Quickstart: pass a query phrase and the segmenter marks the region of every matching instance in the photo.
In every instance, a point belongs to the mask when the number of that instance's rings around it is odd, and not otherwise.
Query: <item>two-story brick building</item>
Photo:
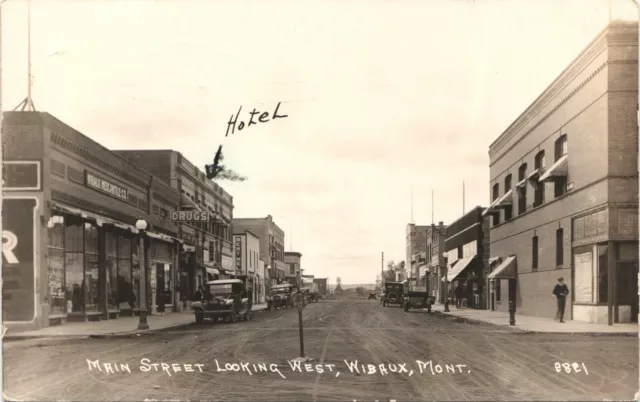
[[[488,293],[486,282],[488,272],[489,248],[489,218],[484,215],[484,208],[477,206],[452,223],[447,228],[447,237],[445,241],[444,248],[447,257],[447,265],[441,281],[447,283],[449,295],[455,294],[453,289],[458,286],[462,287],[463,294],[462,299],[464,305],[478,309],[483,309],[487,307]]]
[[[245,284],[245,288],[252,291],[254,304],[259,300],[264,290],[264,273],[260,272],[260,238],[254,233],[247,229],[242,232],[237,231],[237,227],[233,235],[235,256],[235,277],[243,280]]]
[[[178,238],[195,247],[195,252],[180,261],[183,278],[181,289],[184,299],[190,298],[198,287],[208,280],[230,278],[235,276],[231,223],[234,209],[233,197],[217,183],[206,178],[206,174],[176,150],[116,150],[117,154],[154,174],[180,193],[180,210],[192,209],[209,214],[210,218],[207,222],[181,222],[178,228]]]
[[[264,218],[234,218],[232,224],[235,232],[241,232],[245,230],[249,230],[257,235],[260,239],[260,257],[267,265],[268,278],[267,281],[267,293],[270,289],[270,286],[277,283],[285,280],[286,265],[284,261],[284,255],[285,233],[275,222],[272,216],[269,215]]]
[[[284,257],[284,261],[287,266],[285,273],[285,277],[288,282],[295,285],[297,284],[297,279],[299,274],[301,275],[303,271],[301,267],[301,260],[302,254],[298,252],[292,251],[286,251]]]
[[[525,315],[554,317],[556,308],[552,290],[558,278],[563,277],[571,292],[566,312],[574,320],[597,322],[638,320],[638,122],[638,23],[613,22],[596,37],[541,95],[489,147],[492,203],[486,215],[491,217],[491,256],[498,259],[490,276],[495,280],[496,310],[507,311],[508,289],[499,285],[510,279],[518,311]]]
[[[4,178],[2,211],[4,247],[3,282],[3,325],[18,330],[28,330],[68,321],[116,318],[121,315],[138,313],[141,305],[139,298],[141,282],[147,286],[146,310],[178,310],[180,297],[178,261],[185,252],[184,243],[177,238],[177,225],[165,219],[168,211],[176,209],[181,196],[166,183],[114,153],[47,113],[41,112],[5,112],[2,129]],[[140,277],[141,236],[135,225],[140,218],[149,223],[144,238],[148,268],[146,280]]]

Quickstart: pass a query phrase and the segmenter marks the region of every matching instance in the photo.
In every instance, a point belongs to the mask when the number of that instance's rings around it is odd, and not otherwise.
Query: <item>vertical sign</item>
[[[4,197],[2,208],[2,243],[3,266],[2,273],[3,285],[2,294],[3,322],[30,322],[34,320],[36,315],[35,286],[35,270],[37,266],[35,254],[36,248],[36,227],[37,199],[25,197],[21,198]]]
[[[242,272],[242,237],[240,236],[236,236],[235,239],[235,251],[236,271]]]

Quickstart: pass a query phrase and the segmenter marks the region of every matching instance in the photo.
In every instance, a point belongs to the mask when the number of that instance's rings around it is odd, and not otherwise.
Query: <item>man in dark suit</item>
[[[558,278],[558,282],[555,286],[552,293],[556,296],[557,300],[557,311],[556,315],[555,320],[559,320],[562,323],[564,323],[564,313],[566,302],[566,297],[569,293],[567,285],[563,281],[563,277]]]

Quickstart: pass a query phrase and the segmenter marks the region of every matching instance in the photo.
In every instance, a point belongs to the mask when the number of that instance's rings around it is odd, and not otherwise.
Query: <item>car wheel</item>
[[[201,324],[203,323],[203,319],[204,319],[203,315],[199,314],[196,314],[195,317],[196,324]]]

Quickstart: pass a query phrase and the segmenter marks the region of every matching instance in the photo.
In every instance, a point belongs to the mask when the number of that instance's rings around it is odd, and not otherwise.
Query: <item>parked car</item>
[[[403,303],[403,299],[405,286],[405,283],[401,282],[385,282],[385,291],[384,298],[382,303],[385,308],[388,305],[395,304],[402,308]]]
[[[435,302],[435,297],[429,296],[427,292],[409,291],[404,295],[404,311],[407,312],[411,309],[422,309],[426,308],[429,313],[431,312],[432,306]]]
[[[271,295],[267,299],[267,306],[269,310],[281,308],[286,308],[293,307],[294,302],[292,297],[293,293],[294,286],[290,284],[279,284],[271,286]]]
[[[201,301],[196,301],[191,304],[194,311],[195,319],[197,324],[201,324],[205,318],[216,321],[220,319],[230,322],[234,322],[239,319],[250,320],[252,316],[251,306],[248,299],[244,293],[244,285],[242,281],[238,279],[229,279],[225,280],[216,280],[210,281],[205,284],[205,290]]]

